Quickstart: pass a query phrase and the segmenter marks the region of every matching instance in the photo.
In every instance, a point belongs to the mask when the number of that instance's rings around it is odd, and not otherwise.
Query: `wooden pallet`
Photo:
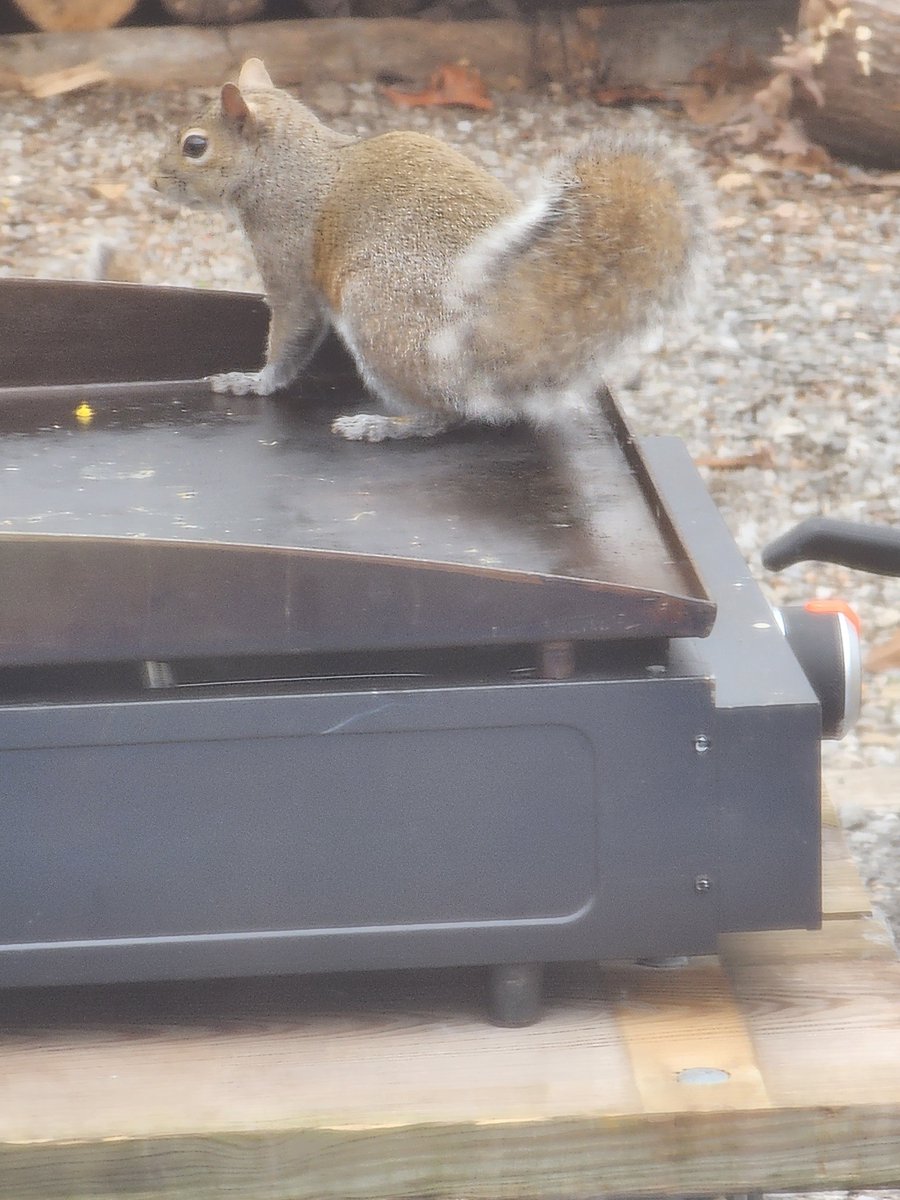
[[[745,1192],[887,1185],[900,1180],[900,964],[847,856],[834,814],[827,812],[825,834],[825,921],[823,930],[724,937],[721,956],[666,970],[629,965],[564,967],[552,972],[546,1017],[524,1031],[493,1028],[483,1022],[480,975],[468,971],[9,993],[4,997],[0,1068],[0,1198],[103,1197],[247,1197],[253,1200],[435,1196],[479,1198]]]

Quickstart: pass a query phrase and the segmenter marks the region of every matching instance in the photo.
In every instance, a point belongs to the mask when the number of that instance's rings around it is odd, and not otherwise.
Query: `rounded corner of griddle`
[[[220,400],[182,387],[191,404],[178,405],[179,384],[169,385],[167,407],[144,381],[197,378],[218,370],[252,365],[265,336],[266,310],[261,297],[170,288],[0,280],[0,319],[10,316],[16,336],[0,350],[0,433],[9,451],[7,526],[0,539],[0,665],[260,654],[481,646],[556,641],[634,641],[706,636],[716,611],[636,443],[611,398],[602,402],[613,435],[603,449],[605,535],[590,570],[561,573],[572,534],[558,480],[528,430],[480,430],[411,447],[340,442],[329,433],[332,416],[365,398],[332,344],[314,365],[313,383],[299,402],[242,405],[239,420],[223,417]],[[91,423],[80,430],[70,418],[92,383],[98,385]],[[122,527],[122,503],[125,496],[146,521],[140,530]],[[195,491],[178,511],[178,479]],[[115,463],[112,479],[91,468],[98,462]],[[51,327],[53,351],[43,353]]]

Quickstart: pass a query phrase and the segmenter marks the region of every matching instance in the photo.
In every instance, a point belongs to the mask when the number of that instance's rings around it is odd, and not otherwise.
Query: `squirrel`
[[[261,371],[218,374],[209,380],[215,392],[268,395],[286,387],[300,374],[331,327],[337,332],[385,412],[337,417],[331,428],[346,439],[371,441],[432,436],[466,419],[497,423],[525,419],[539,426],[590,424],[593,398],[611,362],[657,331],[663,318],[685,309],[704,276],[710,222],[706,183],[690,151],[657,132],[596,132],[577,153],[556,163],[533,199],[524,202],[466,156],[438,139],[412,132],[393,132],[359,139],[329,129],[307,107],[274,85],[260,59],[249,59],[205,111],[179,133],[159,162],[153,186],[174,199],[234,209],[252,248],[271,312],[266,361]]]

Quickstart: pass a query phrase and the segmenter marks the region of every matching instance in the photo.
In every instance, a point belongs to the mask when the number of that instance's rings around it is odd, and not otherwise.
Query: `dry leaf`
[[[821,216],[818,210],[814,206],[789,201],[774,205],[771,209],[772,217],[783,223],[783,228],[789,231],[806,231],[820,223]]]
[[[814,71],[817,64],[815,52],[812,46],[796,41],[785,43],[785,52],[770,59],[772,64],[780,69],[777,78],[784,77],[801,85],[815,103],[820,107],[824,104],[824,96],[820,87],[814,76]]]
[[[37,76],[22,79],[22,88],[36,98],[43,99],[95,86],[108,81],[111,77],[110,73],[97,62],[90,62],[75,67],[44,73]]]
[[[721,191],[728,192],[736,191],[752,185],[754,181],[752,175],[747,172],[730,171],[725,173],[716,180],[716,185]]]
[[[771,160],[759,154],[751,153],[739,157],[736,161],[737,165],[755,175],[772,173],[778,169]]]
[[[120,199],[129,191],[129,187],[128,183],[99,181],[91,185],[90,191],[97,197],[111,201],[115,201]]]
[[[827,153],[810,141],[792,117],[796,102],[804,93],[821,107],[825,98],[814,74],[821,59],[821,38],[850,10],[842,7],[844,0],[810,0],[817,8],[817,23],[804,26],[801,20],[801,32],[795,36],[782,34],[782,52],[772,57],[768,65],[771,75],[762,82],[753,76],[751,59],[742,65],[745,90],[738,103],[733,93],[734,76],[726,51],[719,51],[705,64],[692,73],[692,81],[699,86],[685,90],[683,97],[684,110],[697,121],[710,124],[725,123],[724,131],[739,148],[759,148],[762,153],[782,156],[776,168],[768,161],[766,170],[787,168],[813,174],[831,165]]]
[[[450,64],[437,69],[430,78],[427,87],[418,92],[405,92],[392,87],[382,87],[382,93],[399,107],[457,106],[487,111],[495,108],[482,77],[474,68],[463,64]]]
[[[900,629],[885,641],[874,646],[868,654],[865,664],[867,670],[878,672],[900,667]]]
[[[738,145],[745,148],[753,147],[773,136],[778,132],[779,125],[773,116],[760,106],[755,98],[748,107],[745,115],[745,119],[727,128],[727,132],[731,134]]]
[[[790,74],[786,72],[781,72],[774,75],[766,86],[762,88],[754,94],[754,101],[770,118],[787,117],[791,109],[794,98],[794,86]]]
[[[852,186],[859,186],[872,187],[876,189],[893,189],[900,188],[900,172],[895,171],[877,174],[857,170],[845,177],[848,184]]]
[[[784,156],[783,165],[787,170],[795,170],[805,175],[812,176],[825,172],[830,168],[832,161],[826,150],[822,147],[815,144],[811,144],[805,153]]]
[[[783,127],[777,137],[767,146],[770,151],[786,155],[805,154],[812,148],[813,144],[803,130],[793,122],[788,122]]]
[[[734,120],[741,115],[747,104],[747,97],[741,93],[722,90],[711,94],[702,85],[682,88],[679,98],[685,112],[691,120],[703,125],[720,125]]]
[[[748,107],[754,94],[765,81],[767,74],[759,59],[749,49],[728,43],[714,52],[708,59],[690,73],[691,86],[682,89],[680,97],[683,108],[692,120],[705,125],[719,125],[736,120]]]
[[[800,22],[803,27],[817,30],[833,22],[839,10],[846,5],[846,0],[802,0]]]
[[[598,104],[608,107],[625,107],[637,104],[667,103],[671,97],[669,93],[653,88],[636,85],[629,86],[619,86],[601,87],[593,92],[593,97]]]
[[[741,455],[717,457],[713,456],[701,456],[696,461],[698,465],[711,469],[727,471],[751,468],[773,469],[775,465],[771,449],[767,447],[762,447],[752,452]]]

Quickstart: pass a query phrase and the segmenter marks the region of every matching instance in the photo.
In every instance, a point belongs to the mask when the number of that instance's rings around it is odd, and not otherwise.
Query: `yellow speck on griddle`
[[[74,411],[75,418],[79,425],[86,426],[91,423],[95,414],[91,406],[86,402],[82,402]]]

